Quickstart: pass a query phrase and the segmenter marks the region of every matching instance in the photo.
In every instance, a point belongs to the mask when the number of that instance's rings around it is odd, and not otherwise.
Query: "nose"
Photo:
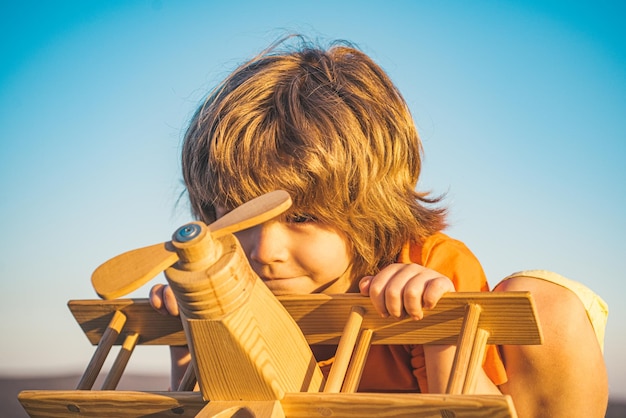
[[[289,253],[288,248],[289,239],[285,226],[277,221],[269,221],[238,233],[238,237],[250,261],[262,265],[269,265],[286,261]]]

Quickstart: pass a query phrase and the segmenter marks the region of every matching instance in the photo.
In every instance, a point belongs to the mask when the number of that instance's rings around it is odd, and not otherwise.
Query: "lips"
[[[259,277],[265,282],[270,281],[274,281],[285,280],[292,279],[290,278],[283,278],[273,277],[269,277],[261,276],[263,277]]]
[[[286,275],[280,275],[274,274],[278,272],[268,271],[271,269],[267,269],[264,271],[256,271],[256,274],[265,282],[278,281],[294,279],[302,278],[307,276],[306,274]]]

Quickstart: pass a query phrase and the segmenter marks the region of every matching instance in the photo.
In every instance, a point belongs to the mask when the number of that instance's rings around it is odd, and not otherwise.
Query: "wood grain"
[[[399,418],[497,418],[516,417],[510,397],[503,395],[442,395],[420,394],[379,394],[375,393],[337,394],[289,393],[280,402],[285,418],[313,418],[317,417],[350,418],[360,418],[368,416],[380,418],[390,417]],[[136,418],[149,416],[153,418],[196,417],[202,409],[207,407],[206,414],[200,416],[213,416],[209,412],[219,413],[230,407],[232,412],[243,409],[248,403],[232,403],[216,402],[208,408],[212,404],[203,400],[199,392],[148,392],[126,391],[29,391],[20,392],[19,400],[32,418],[74,418],[78,416],[89,418],[115,417],[120,418]],[[250,406],[263,405],[267,407],[267,403],[250,402]],[[276,409],[276,403],[271,403],[271,408]]]
[[[340,417],[351,418],[371,417],[382,418],[388,417],[399,418],[504,418],[508,417],[515,418],[516,414],[510,397],[503,395],[450,395],[361,393],[347,394],[288,394],[281,402],[286,418]]]
[[[324,388],[324,392],[329,393],[338,393],[342,388],[347,371],[350,365],[350,361],[360,332],[363,318],[364,308],[357,306],[353,306],[346,323],[336,351],[335,358],[332,365]]]
[[[473,348],[481,312],[481,306],[474,303],[468,303],[465,310],[465,314],[458,339],[457,349],[456,350],[446,393],[454,395],[461,394],[469,366],[469,361],[472,354],[472,348]]]
[[[87,390],[91,389],[110,351],[126,322],[126,316],[120,311],[114,311],[109,323],[105,327],[102,338],[87,367],[82,377],[77,386],[77,389],[82,390]]]
[[[323,376],[305,338],[297,324],[271,292],[251,269],[239,244],[231,233],[208,244],[222,246],[220,258],[201,271],[187,271],[184,265],[177,264],[166,270],[166,276],[176,296],[194,363],[197,380],[204,397],[216,401],[244,400],[249,401],[267,401],[281,399],[286,392],[319,391],[323,383]],[[200,241],[197,245],[202,246],[207,243]]]
[[[178,260],[178,256],[169,242],[165,242],[133,250],[120,254],[97,267],[92,274],[91,281],[95,291],[101,298],[109,300],[121,297],[137,289],[155,277]]]
[[[150,417],[157,418],[172,418],[179,417],[188,418],[195,417],[206,404],[199,392],[150,392],[128,391],[95,391],[29,390],[20,392],[18,399],[31,418],[74,418],[78,416],[88,418],[101,418],[105,417],[126,418]]]
[[[477,303],[483,306],[478,326],[490,332],[488,344],[541,344],[542,338],[534,304],[528,292],[490,293],[486,292],[448,293],[440,301],[436,308],[426,312],[423,320],[415,321],[407,318],[402,320],[385,319],[378,316],[367,298],[356,294],[326,295],[319,294],[277,297],[302,330],[309,344],[337,344],[351,310],[352,306],[364,306],[365,310],[362,327],[375,330],[372,340],[374,344],[445,343],[455,345],[467,303]],[[97,345],[115,310],[121,310],[127,317],[126,332],[135,331],[140,334],[139,344],[156,345],[185,345],[186,341],[180,318],[163,316],[152,309],[147,299],[119,299],[110,301],[94,300],[73,300],[68,303],[69,308],[91,344]],[[124,338],[120,337],[115,344],[122,344]]]

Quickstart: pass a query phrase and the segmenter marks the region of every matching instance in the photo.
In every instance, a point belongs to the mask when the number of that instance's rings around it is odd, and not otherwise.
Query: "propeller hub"
[[[192,223],[181,226],[174,234],[174,239],[179,242],[188,242],[192,240],[197,237],[200,233],[202,229],[199,225]]]

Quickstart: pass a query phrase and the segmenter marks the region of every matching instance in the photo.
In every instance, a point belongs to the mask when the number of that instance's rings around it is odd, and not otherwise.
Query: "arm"
[[[442,295],[449,291],[488,291],[488,286],[482,267],[476,258],[464,244],[443,234],[436,234],[425,241],[423,245],[407,245],[398,258],[399,262],[412,267],[405,267],[414,272],[411,278],[403,274],[396,276],[392,272],[399,272],[397,267],[387,267],[375,276],[363,278],[360,284],[362,293],[373,297],[372,302],[380,314],[401,317],[404,312],[415,319],[422,318],[422,308],[427,309],[433,307]],[[455,350],[454,346],[415,346],[412,350],[414,373],[423,392],[440,393],[445,392]],[[503,367],[495,347],[489,346],[486,360],[490,373],[479,372],[477,390],[481,393],[497,393],[497,387],[492,380],[499,384],[506,380]],[[421,297],[408,298],[404,295],[412,293]],[[372,281],[378,283],[372,288]],[[389,303],[391,311],[386,307]]]
[[[451,279],[457,291],[489,291],[488,283],[482,267],[477,258],[465,244],[449,237],[442,233],[438,233],[426,240],[421,248],[413,248],[413,253],[401,261],[419,263],[440,273]],[[485,360],[485,367],[480,369],[477,378],[477,393],[500,393],[496,384],[502,384],[507,379],[503,363],[495,346],[488,346]],[[426,372],[430,387],[430,371],[428,371],[428,362],[429,352],[434,346],[423,346],[427,362],[427,368]],[[431,351],[430,356],[434,355]],[[444,385],[441,390],[445,389]]]
[[[361,293],[369,296],[376,310],[384,317],[392,316],[398,319],[408,315],[417,320],[423,318],[423,310],[433,308],[445,293],[455,291],[452,281],[446,277],[435,271],[414,263],[393,264],[383,269],[376,275],[363,278],[360,283]],[[428,393],[445,393],[455,353],[455,347],[448,345],[428,345],[423,347],[426,373],[428,384]]]

